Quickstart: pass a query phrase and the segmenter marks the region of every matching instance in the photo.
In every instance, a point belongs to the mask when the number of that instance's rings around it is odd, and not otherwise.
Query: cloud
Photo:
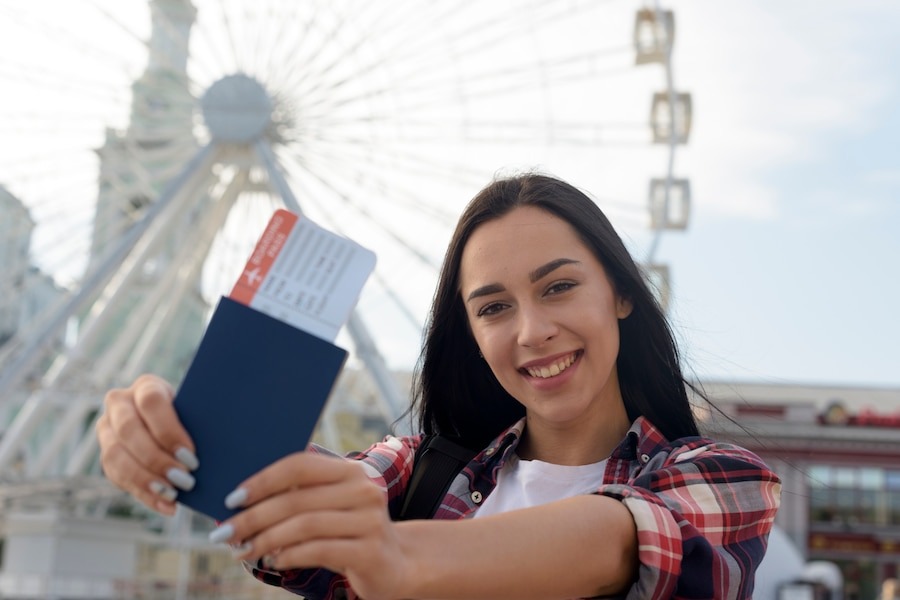
[[[695,127],[687,152],[691,157],[689,172],[704,208],[718,214],[761,219],[775,218],[778,214],[779,193],[763,184],[766,173],[811,161],[832,150],[821,142],[823,133],[864,132],[877,127],[873,109],[889,95],[893,79],[884,76],[867,27],[893,13],[894,22],[900,17],[900,6],[880,3],[821,2],[813,12],[806,7],[771,0],[749,3],[683,2],[674,5],[678,27],[674,62],[677,87],[694,93]]]

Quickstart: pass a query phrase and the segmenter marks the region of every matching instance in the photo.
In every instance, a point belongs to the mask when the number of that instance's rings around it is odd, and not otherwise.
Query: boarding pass
[[[347,321],[365,282],[374,269],[376,258],[373,252],[348,239],[322,228],[308,219],[283,209],[278,209],[270,220],[229,297],[236,301],[332,343],[341,328]]]

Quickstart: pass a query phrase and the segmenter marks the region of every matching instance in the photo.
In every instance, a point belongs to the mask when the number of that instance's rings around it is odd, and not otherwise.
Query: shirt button
[[[491,456],[495,453],[496,449],[495,447],[490,447],[485,451],[485,455],[487,456]]]
[[[650,461],[650,457],[648,454],[644,453],[645,454],[641,454],[640,458],[641,462],[645,464],[649,462]]]
[[[481,503],[483,499],[483,495],[478,491],[474,491],[471,495],[471,499],[473,503],[477,504]]]

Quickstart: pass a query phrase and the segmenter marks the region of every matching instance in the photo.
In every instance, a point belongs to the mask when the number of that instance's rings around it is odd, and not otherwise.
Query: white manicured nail
[[[237,488],[226,496],[225,501],[225,506],[230,509],[234,509],[243,506],[247,499],[248,494],[246,488]]]
[[[195,470],[199,467],[199,462],[195,454],[186,447],[179,447],[175,453],[175,458],[191,471]]]
[[[167,485],[160,481],[154,480],[148,485],[151,492],[158,495],[162,498],[168,501],[174,501],[177,496],[177,491],[169,485]]]
[[[245,542],[238,545],[231,545],[231,553],[232,557],[237,558],[244,555],[252,549],[252,542]]]
[[[173,467],[168,470],[165,477],[176,487],[186,491],[189,491],[195,486],[195,478],[185,471]]]
[[[230,524],[224,524],[210,532],[208,538],[210,542],[217,543],[224,543],[234,535],[234,527]]]

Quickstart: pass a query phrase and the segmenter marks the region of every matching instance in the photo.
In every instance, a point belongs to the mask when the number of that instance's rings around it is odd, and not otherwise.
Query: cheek
[[[474,328],[472,331],[473,336],[484,358],[491,362],[504,356],[508,356],[509,352],[505,347],[505,341],[506,336],[503,327],[496,326],[496,323],[489,327]]]

